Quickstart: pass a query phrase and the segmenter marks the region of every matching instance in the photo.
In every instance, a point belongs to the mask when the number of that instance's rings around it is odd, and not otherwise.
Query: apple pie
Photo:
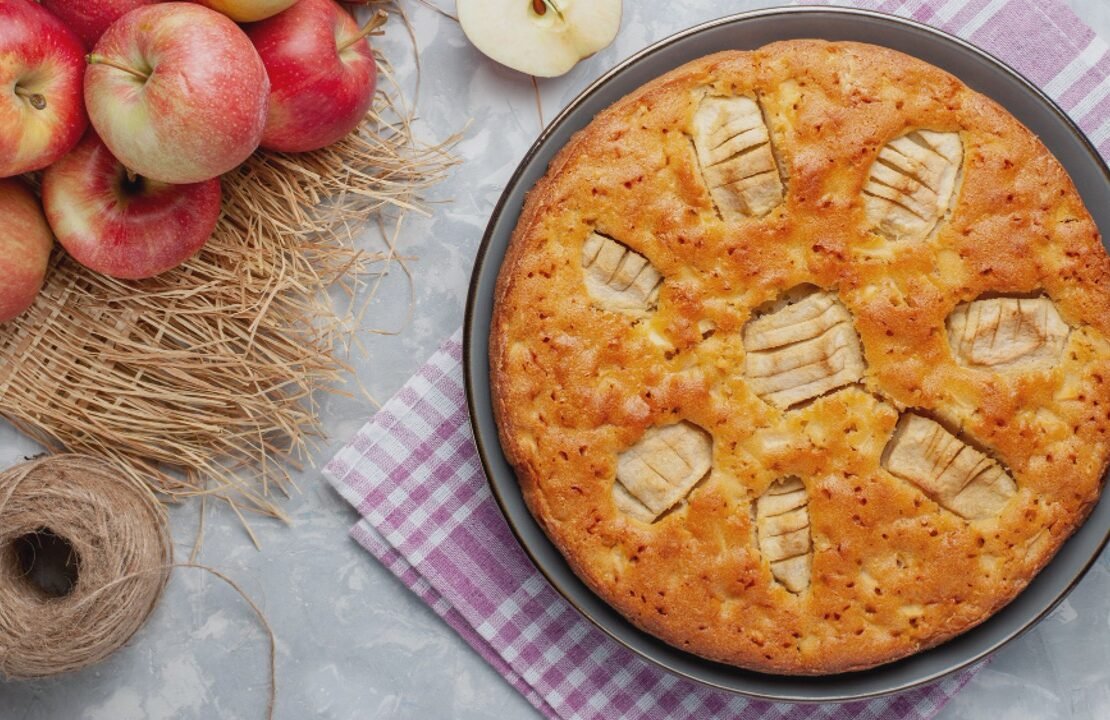
[[[528,197],[499,276],[491,337],[492,394],[503,446],[531,511],[576,572],[596,593],[645,631],[696,655],[751,669],[782,674],[825,674],[868,668],[936,645],[982,622],[1017,595],[1083,521],[1098,499],[1110,455],[1110,262],[1097,229],[1066,172],[1034,135],[1001,107],[930,64],[878,46],[803,40],[703,57],[646,85],[606,110],[569,142]]]

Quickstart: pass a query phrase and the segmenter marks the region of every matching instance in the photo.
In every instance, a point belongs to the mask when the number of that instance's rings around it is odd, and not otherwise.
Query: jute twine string
[[[0,674],[9,678],[38,678],[76,670],[102,660],[124,644],[140,628],[155,607],[167,582],[173,551],[165,512],[149,488],[101,461],[82,456],[63,455],[30,462],[0,473]],[[49,532],[71,547],[76,577],[71,589],[55,598],[29,578],[20,550],[29,546],[27,538],[39,536]]]
[[[203,570],[233,588],[255,614],[269,638],[269,692],[266,717],[273,718],[276,695],[276,637],[263,612],[236,582],[218,570],[190,561],[175,564],[166,513],[147,483],[134,479],[101,459],[80,455],[59,455],[32,461],[0,473],[0,679],[36,679],[76,671],[101,661],[126,644],[152,614],[174,568]],[[60,540],[71,550],[66,563],[73,570],[74,583],[59,594],[49,592],[27,572],[25,550],[36,548],[34,539],[46,535]]]

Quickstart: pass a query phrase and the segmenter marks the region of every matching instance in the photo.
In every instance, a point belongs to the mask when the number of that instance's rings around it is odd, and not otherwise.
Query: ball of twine
[[[102,660],[126,643],[152,613],[168,580],[173,549],[165,512],[149,488],[103,461],[81,455],[58,455],[23,464],[0,473],[0,675],[12,679],[40,678],[77,670]],[[59,548],[63,551],[62,580],[44,581],[37,571],[52,550],[56,560]]]

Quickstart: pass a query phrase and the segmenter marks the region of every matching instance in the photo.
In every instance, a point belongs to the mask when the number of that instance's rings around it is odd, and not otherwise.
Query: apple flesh
[[[84,49],[78,37],[45,9],[30,0],[1,0],[0,5],[0,178],[42,169],[66,153],[79,141],[88,124],[82,93],[82,80],[84,72]]]
[[[115,278],[140,279],[155,276],[180,265],[200,250],[214,231],[220,213],[221,191],[219,178],[194,184],[172,185],[131,174],[111,153],[94,132],[89,132],[75,149],[44,172],[42,187],[46,216],[59,242],[74,260],[92,270]]]
[[[340,140],[358,126],[372,105],[376,84],[377,70],[373,54],[366,36],[385,21],[384,14],[378,16],[361,30],[351,15],[332,0],[302,0],[291,8],[270,19],[248,26],[247,32],[263,61],[271,82],[268,116],[262,142],[263,148],[287,152],[301,152],[319,149]]]
[[[622,0],[457,0],[456,7],[459,20],[464,33],[477,49],[499,63],[528,74],[541,77],[552,77],[565,74],[578,62],[607,46],[613,41],[620,27],[622,12]]]
[[[271,17],[287,9],[296,4],[297,0],[195,0],[199,3],[224,14],[238,22],[254,22]]]
[[[44,282],[53,245],[53,238],[39,202],[22,181],[14,179],[0,179],[0,244],[0,277],[4,278],[0,286],[0,322],[8,322],[21,314],[32,305]]]
[[[169,2],[142,7],[127,14],[109,28],[90,55],[85,78],[85,98],[92,124],[109,149],[123,164],[141,176],[167,183],[190,184],[210,179],[238,167],[259,145],[265,124],[270,83],[260,57],[243,31],[227,17],[194,3]]]
[[[152,4],[158,0],[40,0],[42,5],[56,16],[82,40],[87,49],[92,49],[109,26],[129,11],[141,6]]]

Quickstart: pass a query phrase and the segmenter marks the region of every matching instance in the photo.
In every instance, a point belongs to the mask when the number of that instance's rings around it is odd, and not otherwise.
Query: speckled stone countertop
[[[301,492],[286,503],[293,527],[262,521],[253,526],[264,548],[256,551],[232,514],[219,506],[209,511],[201,561],[226,572],[260,603],[278,635],[278,719],[315,718],[451,718],[469,720],[539,717],[534,710],[445,624],[346,535],[356,515],[311,468],[298,477]],[[397,239],[397,251],[408,259],[415,289],[414,319],[402,326],[410,289],[405,275],[396,265],[386,274],[366,324],[400,334],[366,336],[367,357],[355,358],[360,381],[382,401],[395,391],[447,335],[460,325],[472,261],[488,215],[511,172],[540,130],[531,81],[483,59],[467,44],[457,25],[414,0],[400,0],[413,21],[423,75],[416,101],[423,138],[443,138],[471,123],[457,151],[466,162],[432,193],[434,215],[407,218]],[[0,720],[207,720],[264,718],[267,692],[266,639],[250,611],[229,588],[196,570],[177,570],[157,614],[129,646],[98,667],[71,676],[33,683],[0,683]],[[944,720],[1110,719],[1110,555],[1104,554],[1070,598],[1036,629],[1004,649],[942,713]],[[764,0],[628,1],[622,32],[614,45],[558,80],[542,82],[543,105],[548,118],[598,75],[629,54],[678,30],[725,14],[778,4]],[[332,439],[318,451],[317,460],[328,458],[374,410],[367,402],[326,399],[323,410]],[[411,90],[416,70],[404,30],[395,24],[379,42]],[[1110,39],[1110,1],[1069,0],[1076,11],[1106,39]],[[171,510],[180,557],[188,556],[197,526],[196,505]],[[5,426],[0,426],[0,466],[12,465],[38,449]],[[368,247],[385,248],[380,237],[367,234]]]

